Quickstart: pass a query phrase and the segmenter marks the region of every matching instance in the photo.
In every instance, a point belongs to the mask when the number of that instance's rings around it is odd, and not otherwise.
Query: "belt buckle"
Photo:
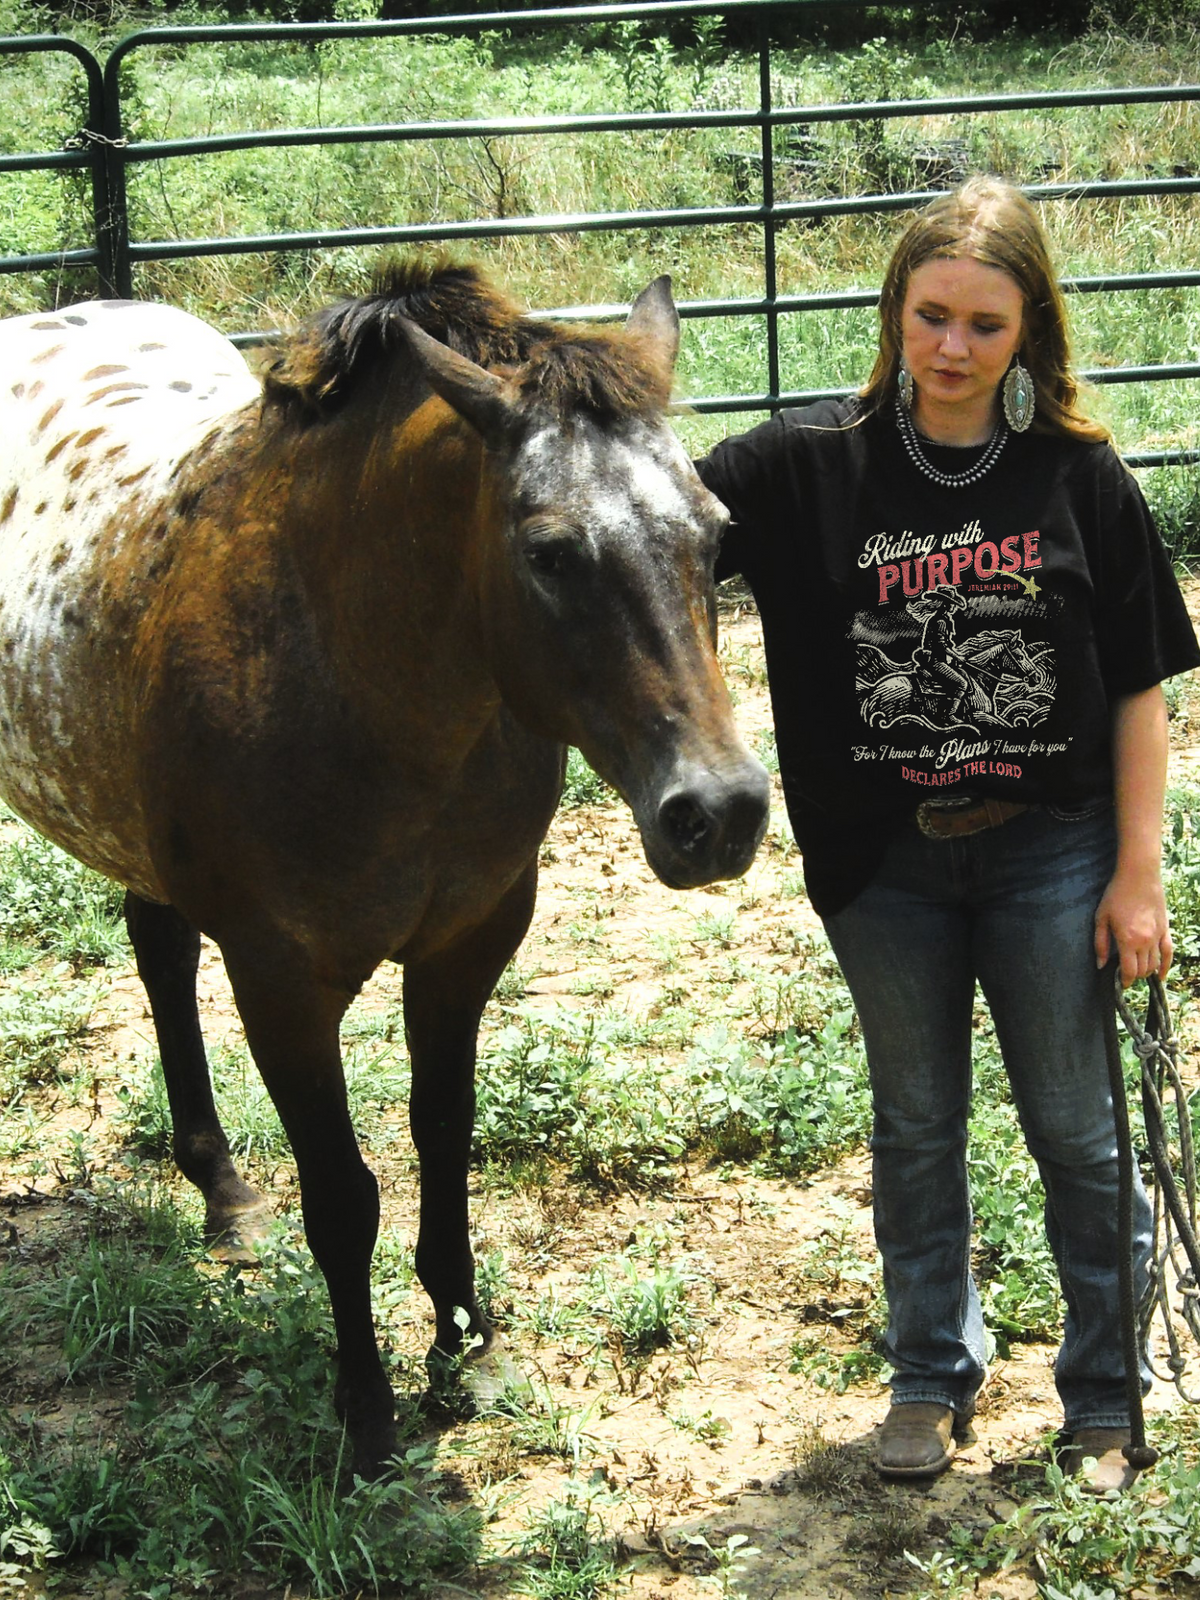
[[[925,837],[943,842],[948,835],[939,829],[935,824],[946,815],[944,808],[935,807],[925,802],[918,805],[916,812],[916,818],[919,830]]]
[[[943,842],[948,839],[968,835],[982,830],[989,825],[986,816],[974,826],[961,827],[961,820],[971,813],[982,809],[978,801],[971,799],[955,805],[941,805],[931,802],[920,803],[915,811],[918,828],[925,837]]]

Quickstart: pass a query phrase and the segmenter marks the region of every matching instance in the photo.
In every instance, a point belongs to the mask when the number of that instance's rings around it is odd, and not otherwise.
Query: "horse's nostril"
[[[679,849],[686,851],[694,850],[704,843],[711,831],[712,821],[711,814],[691,797],[683,793],[672,797],[664,802],[659,813],[664,829]]]

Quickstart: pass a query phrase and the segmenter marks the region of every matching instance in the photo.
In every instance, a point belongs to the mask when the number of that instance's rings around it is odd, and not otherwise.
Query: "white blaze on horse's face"
[[[766,776],[730,728],[728,698],[715,661],[715,607],[712,570],[728,513],[704,487],[666,420],[629,419],[613,425],[578,416],[568,425],[536,428],[514,453],[511,521],[505,540],[515,604],[505,608],[513,633],[496,657],[508,664],[501,686],[513,711],[540,732],[581,749],[594,768],[623,795],[635,811],[649,862],[663,880],[680,887],[688,882],[689,841],[709,831],[712,816],[765,802]]]
[[[583,416],[567,429],[551,424],[536,430],[518,449],[513,465],[516,559],[524,558],[535,581],[553,574],[548,558],[557,552],[556,529],[563,542],[562,557],[573,549],[614,572],[621,562],[637,558],[643,569],[646,557],[663,562],[662,578],[695,568],[710,570],[727,516],[718,501],[705,490],[672,429],[665,422],[636,420],[605,428]]]

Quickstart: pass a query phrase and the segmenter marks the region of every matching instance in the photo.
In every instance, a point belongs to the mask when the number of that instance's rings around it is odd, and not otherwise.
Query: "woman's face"
[[[901,312],[902,352],[917,386],[918,409],[980,411],[994,406],[996,392],[1023,336],[1024,295],[1013,278],[1003,269],[967,258],[947,259],[934,258],[915,269],[909,280]]]

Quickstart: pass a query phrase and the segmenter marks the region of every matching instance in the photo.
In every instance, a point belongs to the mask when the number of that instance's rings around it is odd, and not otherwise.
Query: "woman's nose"
[[[941,347],[942,351],[948,354],[961,355],[967,350],[968,344],[964,328],[952,321],[948,321],[944,326]]]

